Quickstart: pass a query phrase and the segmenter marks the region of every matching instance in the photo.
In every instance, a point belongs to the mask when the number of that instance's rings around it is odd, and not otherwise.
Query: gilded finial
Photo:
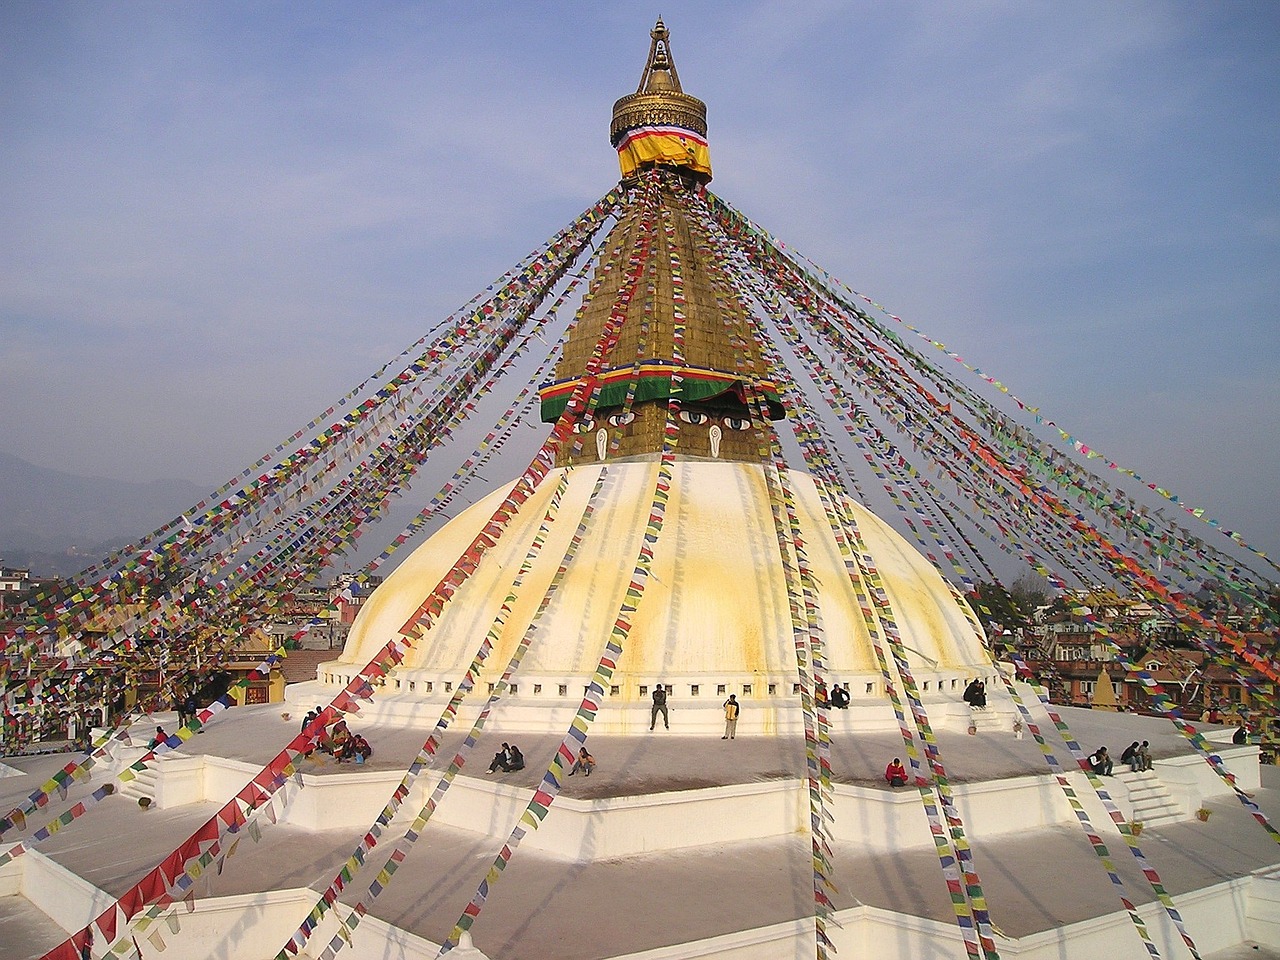
[[[669,32],[659,15],[651,34],[651,46],[645,69],[636,93],[646,93],[681,92],[681,87],[671,54],[669,44]]]
[[[617,150],[624,178],[632,176],[640,168],[659,165],[683,168],[705,183],[712,178],[706,139],[707,128],[706,107],[702,101],[683,92],[670,47],[670,34],[660,16],[650,33],[651,45],[636,93],[621,98],[615,103],[610,133],[611,142]]]

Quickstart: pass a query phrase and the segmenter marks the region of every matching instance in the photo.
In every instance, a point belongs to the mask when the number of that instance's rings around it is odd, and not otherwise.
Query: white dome
[[[702,696],[700,703],[719,712],[719,686],[755,699],[790,701],[798,671],[786,589],[763,467],[739,462],[677,461],[663,530],[654,548],[654,561],[604,707],[643,707],[653,683],[676,683],[673,698]],[[535,690],[553,706],[558,691],[575,703],[595,669],[630,579],[651,508],[658,463],[647,461],[571,467],[558,516],[490,656],[479,689],[500,676],[562,562],[600,472],[608,471],[593,521],[542,621],[516,678],[520,703],[530,707]],[[938,572],[894,530],[862,507],[854,508],[860,533],[876,562],[916,678],[940,694],[972,676],[993,673],[981,640]],[[562,470],[554,470],[519,510],[498,542],[392,676],[385,694],[440,698],[463,675],[492,624],[544,516]],[[792,471],[791,480],[810,565],[817,583],[828,682],[853,682],[852,693],[884,700],[881,674],[863,617],[811,476]],[[400,630],[488,520],[509,489],[507,485],[466,510],[419,547],[369,598],[354,624],[340,660],[320,667],[320,678],[342,683]]]

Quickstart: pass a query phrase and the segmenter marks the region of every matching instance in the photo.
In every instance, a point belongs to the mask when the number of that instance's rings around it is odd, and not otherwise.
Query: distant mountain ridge
[[[30,566],[35,576],[68,576],[99,560],[105,554],[145,534],[186,510],[212,489],[182,480],[135,482],[83,476],[36,466],[6,452],[0,452],[0,556],[8,566]]]

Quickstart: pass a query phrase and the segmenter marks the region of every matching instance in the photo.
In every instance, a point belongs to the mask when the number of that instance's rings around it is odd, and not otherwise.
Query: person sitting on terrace
[[[1107,776],[1112,775],[1113,766],[1113,762],[1105,746],[1100,746],[1096,752],[1086,759],[1091,769],[1096,774]]]
[[[967,686],[962,696],[963,700],[973,708],[982,709],[986,708],[986,700],[985,683],[975,677]]]
[[[503,742],[501,750],[495,754],[487,773],[492,775],[496,770],[501,770],[507,773],[511,768],[511,748],[508,743]]]
[[[1135,757],[1137,765],[1134,769],[1138,771],[1147,771],[1151,770],[1153,761],[1149,751],[1149,742],[1144,740],[1139,747]]]
[[[372,747],[362,735],[356,734],[353,739],[351,751],[356,763],[362,764],[370,758],[373,752]]]
[[[508,762],[507,771],[512,772],[524,769],[525,765],[524,757],[517,745],[511,744],[508,751]]]
[[[1133,741],[1123,752],[1120,759],[1121,763],[1128,763],[1132,772],[1137,772],[1140,768],[1140,762],[1138,758],[1139,741]]]
[[[588,752],[585,746],[580,748],[578,756],[573,766],[568,775],[571,776],[582,770],[588,778],[596,764],[595,760]]]
[[[908,781],[907,773],[901,762],[900,758],[895,757],[891,763],[887,765],[884,776],[886,781],[893,787],[905,786]]]
[[[353,736],[347,725],[345,720],[339,720],[333,727],[329,748],[334,757],[341,763],[353,758]]]

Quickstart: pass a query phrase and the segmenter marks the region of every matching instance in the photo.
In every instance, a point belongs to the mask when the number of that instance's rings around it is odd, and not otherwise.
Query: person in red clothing
[[[899,758],[895,758],[886,768],[884,776],[886,781],[893,787],[905,786],[908,782],[907,773]]]
[[[352,754],[357,764],[363,764],[371,757],[373,750],[366,738],[359,734],[353,736],[352,745]]]
[[[339,720],[333,727],[329,748],[334,757],[340,762],[346,762],[353,759],[353,736],[344,720]]]

